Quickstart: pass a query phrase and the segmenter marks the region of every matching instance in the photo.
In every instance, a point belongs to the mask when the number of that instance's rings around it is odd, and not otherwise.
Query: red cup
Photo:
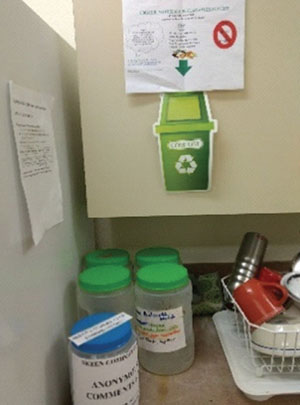
[[[280,284],[282,277],[283,276],[279,273],[266,267],[264,267],[260,269],[258,277],[257,276],[258,280],[265,282],[274,282]]]
[[[265,282],[252,278],[234,290],[233,295],[236,301],[249,321],[254,324],[259,325],[273,318],[284,310],[283,304],[288,299],[288,293],[285,287],[284,287],[279,284],[271,282]]]

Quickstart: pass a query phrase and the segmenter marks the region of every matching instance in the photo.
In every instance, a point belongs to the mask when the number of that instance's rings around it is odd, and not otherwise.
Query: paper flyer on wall
[[[51,113],[53,102],[53,97],[37,92],[33,91],[10,82],[9,84],[10,96],[11,116],[18,157],[21,180],[24,191],[30,219],[33,240],[35,245],[39,243],[46,231],[63,220],[62,192],[58,167]]]
[[[219,90],[240,89],[244,88],[244,30],[245,0],[123,0],[123,22],[126,93],[140,93]]]

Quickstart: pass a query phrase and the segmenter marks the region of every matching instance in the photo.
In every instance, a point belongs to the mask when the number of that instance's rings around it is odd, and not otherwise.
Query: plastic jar
[[[74,405],[89,405],[91,404],[116,405],[128,403],[134,405],[138,405],[139,401],[139,369],[137,355],[137,348],[136,339],[129,321],[79,346],[70,342],[69,358],[70,364],[72,396]],[[81,332],[88,328],[93,326],[112,317],[115,314],[109,313],[101,313],[92,315],[82,319],[75,324],[71,331],[71,335]]]
[[[100,249],[91,252],[85,255],[84,260],[85,268],[87,268],[104,265],[117,265],[127,267],[131,272],[132,267],[129,254],[126,250],[122,249]]]
[[[150,265],[161,263],[172,263],[179,264],[181,263],[179,251],[173,248],[167,247],[147,247],[149,248],[142,249],[137,252],[135,256],[134,277],[136,276],[136,272],[141,268],[145,266]]]
[[[135,288],[136,300],[136,330],[138,338],[140,364],[147,370],[156,374],[169,375],[176,374],[182,372],[191,366],[194,358],[194,339],[192,319],[192,288],[186,268],[180,265],[167,263],[148,266],[141,268],[137,273],[137,279]]]
[[[79,318],[95,313],[104,312],[125,312],[133,316],[134,314],[134,291],[132,282],[130,272],[127,268],[120,266],[103,266],[93,267],[87,269],[80,273],[78,279],[77,293],[78,311]]]

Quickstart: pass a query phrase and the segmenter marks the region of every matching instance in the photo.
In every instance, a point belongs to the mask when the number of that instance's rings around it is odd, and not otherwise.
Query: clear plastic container
[[[167,263],[148,266],[142,268],[138,271],[135,289],[136,299],[136,330],[138,338],[140,364],[147,370],[155,374],[168,375],[181,373],[190,367],[194,359],[194,338],[192,318],[192,287],[188,277],[187,270],[181,265]]]
[[[86,268],[94,267],[104,265],[115,265],[127,267],[132,272],[132,266],[129,253],[123,249],[99,249],[89,253],[85,255],[84,260],[85,269]]]
[[[116,312],[114,313],[125,312],[134,317],[134,291],[132,282],[130,272],[127,268],[120,266],[103,266],[93,267],[87,269],[80,273],[78,278],[77,293],[78,314],[79,318],[92,314],[102,312]]]
[[[132,329],[130,322],[127,322],[77,347],[73,342],[69,346],[69,359],[70,363],[72,396],[74,405],[87,405],[91,403],[111,404],[120,403],[125,404],[138,405],[139,401],[139,368],[137,356],[137,347],[135,335]],[[111,313],[101,313],[92,315],[82,319],[75,324],[71,331],[71,335],[76,334],[99,323],[109,319],[115,314]]]
[[[150,265],[161,263],[172,263],[179,264],[181,263],[179,251],[176,249],[169,247],[147,247],[149,248],[142,249],[137,252],[135,256],[134,275],[134,279],[137,271],[141,268],[145,266]]]

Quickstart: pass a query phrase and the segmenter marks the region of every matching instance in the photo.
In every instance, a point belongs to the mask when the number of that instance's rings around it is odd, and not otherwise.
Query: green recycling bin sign
[[[169,93],[162,96],[159,122],[154,125],[154,134],[158,136],[162,170],[166,191],[206,191],[210,189],[211,183],[212,158],[213,144],[213,136],[217,128],[217,122],[211,118],[210,110],[207,95],[201,92],[195,93]]]

